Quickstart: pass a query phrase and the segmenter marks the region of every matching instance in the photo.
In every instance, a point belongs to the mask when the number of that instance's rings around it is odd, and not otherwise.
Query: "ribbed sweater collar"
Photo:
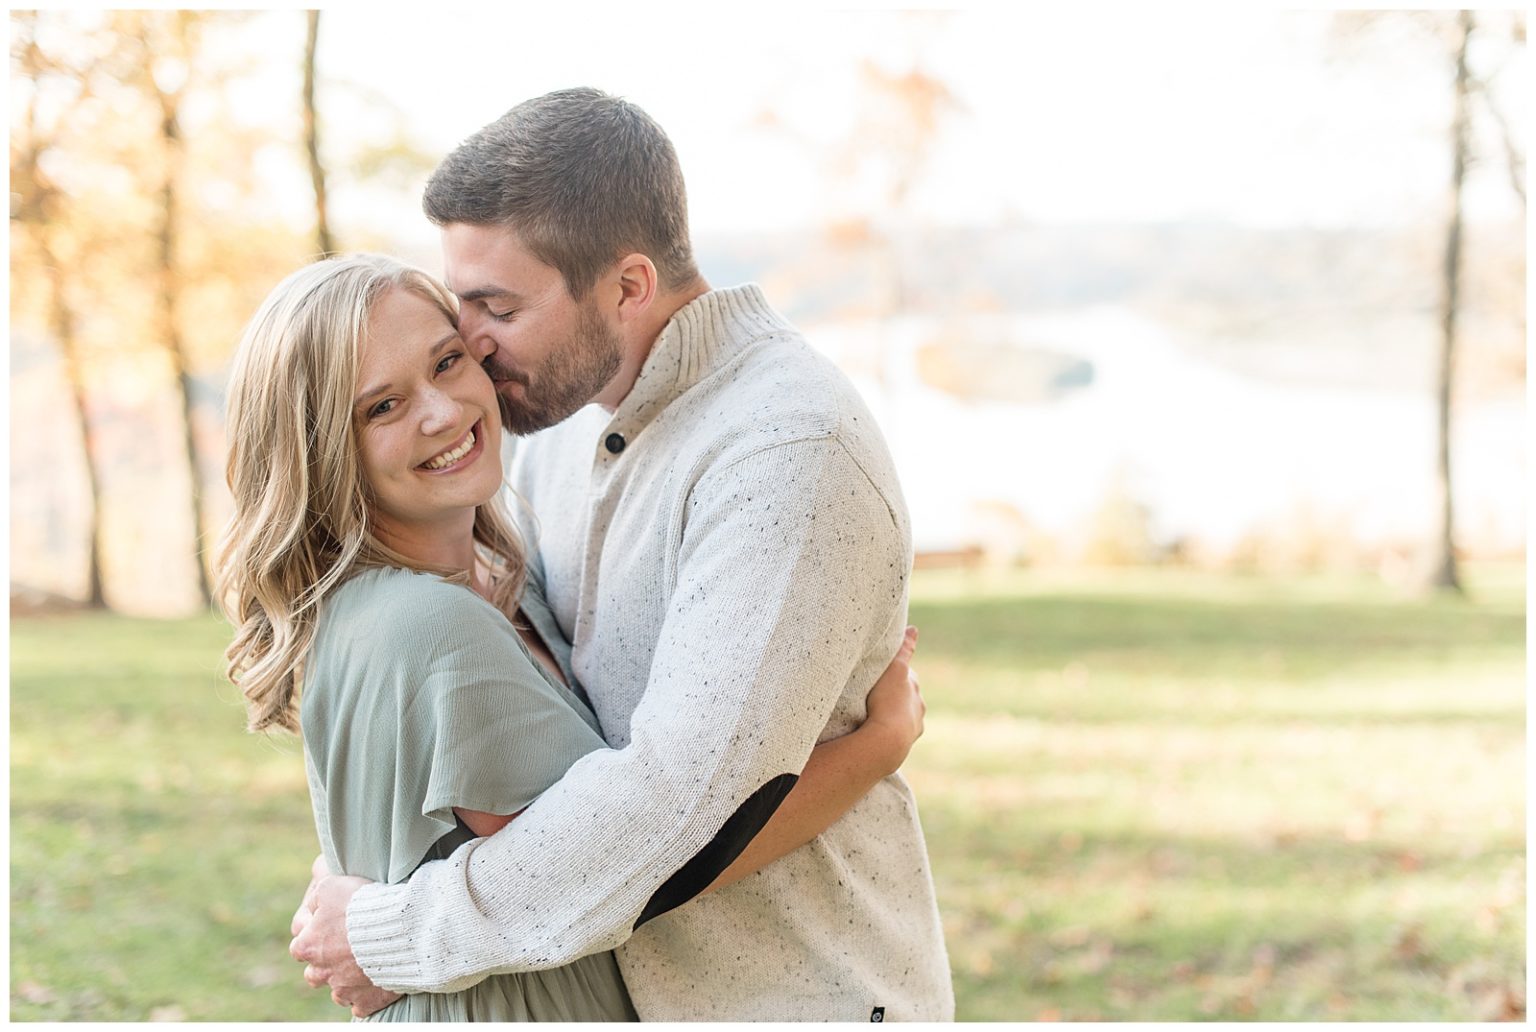
[[[791,324],[770,307],[757,284],[751,284],[705,293],[677,311],[659,335],[631,391],[617,407],[605,433],[618,432],[631,439],[674,400],[716,368],[735,351],[764,336],[792,330]]]

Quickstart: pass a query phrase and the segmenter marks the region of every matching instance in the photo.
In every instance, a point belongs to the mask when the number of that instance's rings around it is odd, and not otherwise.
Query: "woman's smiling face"
[[[499,411],[495,391],[486,373],[469,355],[450,317],[436,304],[412,290],[396,287],[381,296],[371,311],[361,357],[353,411],[363,471],[369,485],[376,534],[385,540],[402,541],[472,526],[475,507],[489,501],[502,486]]]

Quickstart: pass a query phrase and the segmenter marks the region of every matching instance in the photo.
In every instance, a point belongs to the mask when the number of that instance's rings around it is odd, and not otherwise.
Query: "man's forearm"
[[[619,753],[601,751],[581,760],[570,778],[557,784],[507,828],[490,838],[472,840],[446,860],[423,865],[405,884],[369,886],[357,892],[347,910],[348,937],[360,965],[376,985],[402,992],[447,992],[466,988],[495,973],[552,968],[623,943],[665,887],[714,841],[716,834],[742,806],[727,809],[728,795],[705,798],[669,826],[659,826],[644,813],[614,814],[610,804],[622,793],[598,771],[580,772],[577,767],[615,761]],[[698,872],[693,890],[672,889],[686,899],[697,893],[737,855],[734,849],[713,867]],[[658,795],[687,800],[689,786],[664,781]],[[761,825],[761,821],[745,831],[744,843]],[[659,806],[646,812],[669,812]]]

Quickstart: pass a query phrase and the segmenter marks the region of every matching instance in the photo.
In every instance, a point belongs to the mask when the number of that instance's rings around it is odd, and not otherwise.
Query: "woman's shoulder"
[[[404,601],[432,607],[471,608],[490,606],[467,585],[453,582],[433,573],[381,566],[363,569],[352,575],[332,592],[332,599],[350,607],[369,608],[396,608]]]
[[[506,622],[498,611],[466,585],[453,583],[434,574],[389,567],[375,567],[360,571],[332,591],[322,610],[322,629],[328,625],[334,630],[365,631],[374,641],[404,643],[449,633],[457,635],[498,627]]]
[[[360,571],[330,593],[322,606],[315,641],[307,661],[305,706],[351,706],[362,692],[375,705],[393,699],[401,705],[444,686],[494,677],[518,682],[523,655],[510,622],[471,589],[434,575],[395,568],[372,568]]]

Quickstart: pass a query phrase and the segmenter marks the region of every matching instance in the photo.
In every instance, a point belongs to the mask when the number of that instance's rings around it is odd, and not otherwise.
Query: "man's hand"
[[[304,977],[312,987],[330,986],[333,1001],[350,1008],[354,1017],[366,1017],[399,999],[401,995],[375,986],[362,971],[354,957],[347,937],[346,908],[355,892],[370,882],[358,877],[328,875],[312,881],[304,900],[294,918],[292,926],[295,936],[290,945],[290,956],[306,965]]]

